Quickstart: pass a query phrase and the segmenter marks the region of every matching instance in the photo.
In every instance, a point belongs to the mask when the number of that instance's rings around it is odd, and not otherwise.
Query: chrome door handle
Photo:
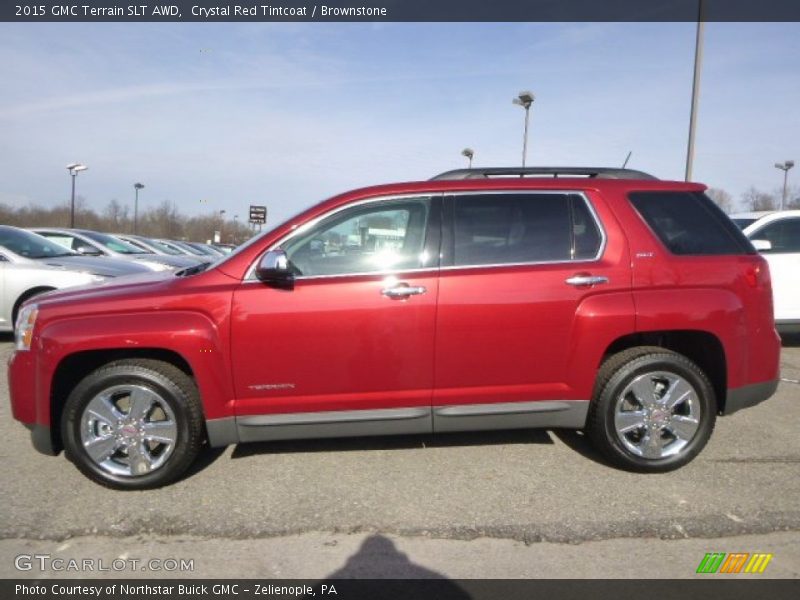
[[[577,286],[589,286],[608,283],[610,278],[603,276],[579,275],[575,275],[565,280],[568,285]]]
[[[397,285],[393,287],[384,288],[381,293],[383,295],[393,299],[399,299],[406,298],[413,295],[418,295],[426,293],[427,289],[422,286],[418,286],[414,287],[403,284],[401,285]]]

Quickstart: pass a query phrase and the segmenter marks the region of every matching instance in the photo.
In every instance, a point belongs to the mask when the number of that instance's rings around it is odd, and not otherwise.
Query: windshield
[[[20,256],[31,259],[36,259],[49,258],[63,256],[71,256],[76,254],[59,244],[52,242],[46,238],[31,232],[6,226],[0,226],[0,245],[10,251]]]
[[[172,243],[177,246],[184,249],[188,253],[195,256],[203,256],[204,253],[193,247],[185,242],[173,240]]]
[[[175,256],[182,255],[182,253],[171,247],[164,244],[157,240],[148,238],[146,239],[128,240],[130,243],[139,245],[142,247],[146,247],[145,244],[160,251],[166,253],[164,254]]]
[[[109,235],[91,231],[81,231],[82,235],[98,243],[111,251],[123,254],[153,254],[153,253],[139,248]]]

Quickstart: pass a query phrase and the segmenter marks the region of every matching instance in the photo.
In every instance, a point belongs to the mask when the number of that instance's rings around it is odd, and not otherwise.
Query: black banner
[[[800,583],[796,580],[752,579],[753,575],[715,580],[713,575],[703,580],[461,580],[438,579],[384,580],[335,579],[319,581],[283,580],[0,580],[0,595],[3,599],[60,600],[96,599],[101,600],[165,599],[228,600],[280,600],[318,598],[342,600],[400,600],[496,600],[558,600],[613,599],[637,597],[652,597],[661,600],[686,600],[694,598],[713,598],[717,600],[794,600],[800,596]]]
[[[699,17],[707,21],[771,22],[800,21],[800,3],[796,0],[454,0],[331,0],[318,4],[311,0],[276,0],[271,4],[262,0],[240,0],[234,3],[223,0],[168,0],[164,2],[120,0],[86,0],[76,3],[63,0],[46,0],[16,1],[6,0],[0,4],[0,21],[21,22],[122,22],[126,21],[159,22],[178,21],[197,22],[342,21],[440,22],[583,21],[628,22],[643,21],[658,22],[697,21]]]

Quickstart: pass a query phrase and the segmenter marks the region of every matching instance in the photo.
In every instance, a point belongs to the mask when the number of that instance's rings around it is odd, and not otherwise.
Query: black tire
[[[612,464],[630,471],[657,473],[671,471],[688,463],[696,457],[709,440],[715,424],[717,409],[717,403],[713,387],[704,372],[693,362],[681,354],[659,347],[638,347],[623,351],[608,358],[603,364],[599,372],[587,420],[587,434],[595,446]],[[622,394],[630,384],[642,375],[660,372],[667,373],[681,378],[693,388],[698,405],[691,410],[699,409],[699,416],[696,430],[688,442],[671,438],[669,430],[657,433],[661,439],[679,442],[680,449],[673,455],[658,457],[647,457],[637,454],[630,446],[636,446],[636,437],[647,433],[646,425],[627,434],[619,433],[615,424],[615,417]],[[658,418],[668,419],[668,413],[661,409],[657,414]]]
[[[66,400],[61,423],[61,431],[66,455],[84,475],[96,482],[111,488],[123,490],[136,490],[156,488],[174,481],[181,476],[196,459],[204,438],[204,421],[199,394],[194,381],[182,371],[169,363],[148,359],[126,359],[109,363],[95,370],[78,383]],[[111,472],[91,458],[82,442],[82,418],[87,405],[100,393],[118,386],[136,385],[156,394],[173,413],[176,433],[174,443],[163,464],[144,474],[122,474]]]

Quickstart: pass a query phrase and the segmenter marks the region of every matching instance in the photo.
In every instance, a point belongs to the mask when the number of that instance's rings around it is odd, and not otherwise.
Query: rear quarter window
[[[629,194],[630,201],[638,213],[668,250],[675,255],[719,255],[752,254],[755,250],[745,236],[721,210],[702,192],[694,192],[651,191],[653,192],[633,192]]]

